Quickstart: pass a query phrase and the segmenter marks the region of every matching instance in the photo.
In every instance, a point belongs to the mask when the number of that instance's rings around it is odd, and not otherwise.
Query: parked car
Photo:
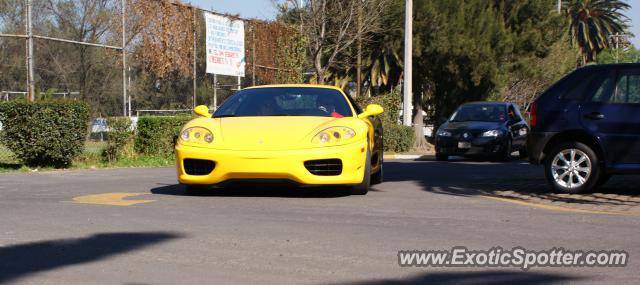
[[[640,174],[640,64],[618,64],[616,65],[596,65],[580,68],[566,76],[538,97],[531,107],[531,123],[532,131],[528,140],[528,148],[530,152],[530,161],[535,164],[543,164],[549,185],[555,190],[570,193],[578,193],[592,190],[607,182],[613,174]]]
[[[435,144],[437,160],[444,161],[448,160],[449,156],[488,156],[500,160],[508,159],[512,152],[518,151],[521,157],[526,157],[527,153],[526,146],[526,137],[529,131],[529,126],[523,118],[518,106],[512,103],[498,102],[478,102],[461,105],[452,115],[437,131]]]

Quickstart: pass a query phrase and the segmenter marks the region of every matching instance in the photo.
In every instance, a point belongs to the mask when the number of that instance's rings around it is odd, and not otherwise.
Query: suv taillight
[[[532,128],[536,127],[538,119],[537,117],[538,113],[538,105],[537,101],[532,103],[530,111],[530,127]]]

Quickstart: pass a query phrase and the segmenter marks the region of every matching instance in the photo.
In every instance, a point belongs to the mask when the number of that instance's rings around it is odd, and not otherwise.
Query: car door
[[[588,96],[586,101],[582,105],[580,109],[580,119],[582,124],[586,129],[599,138],[605,151],[607,164],[640,164],[640,68],[622,67],[606,73],[599,83],[594,86],[592,96]]]
[[[528,126],[525,122],[520,113],[517,107],[511,104],[508,109],[508,127],[510,131],[512,139],[513,146],[518,148],[524,146],[526,143],[526,138],[529,131]]]

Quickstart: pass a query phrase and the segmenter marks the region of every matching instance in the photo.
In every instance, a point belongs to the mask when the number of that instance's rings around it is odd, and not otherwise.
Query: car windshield
[[[287,116],[308,116],[331,117],[348,117],[353,116],[351,108],[344,95],[337,90],[325,88],[297,87],[270,87],[266,88],[246,89],[238,92],[223,103],[218,110],[214,113],[214,117]]]
[[[473,104],[469,105],[464,105],[458,108],[458,109],[451,117],[450,121],[453,122],[478,121],[487,122],[502,122],[506,120],[506,106],[502,105],[494,104]]]

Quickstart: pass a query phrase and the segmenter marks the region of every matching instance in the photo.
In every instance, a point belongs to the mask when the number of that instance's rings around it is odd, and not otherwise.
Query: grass
[[[70,169],[85,169],[108,168],[150,167],[162,167],[175,165],[175,159],[173,155],[153,156],[144,156],[144,155],[121,159],[115,162],[106,162],[102,157],[102,151],[106,146],[106,142],[86,142],[84,151],[79,157],[75,159]],[[0,144],[0,173],[15,172],[22,172],[45,171],[56,170],[53,168],[43,168],[33,169],[23,165],[13,157],[10,151]]]

